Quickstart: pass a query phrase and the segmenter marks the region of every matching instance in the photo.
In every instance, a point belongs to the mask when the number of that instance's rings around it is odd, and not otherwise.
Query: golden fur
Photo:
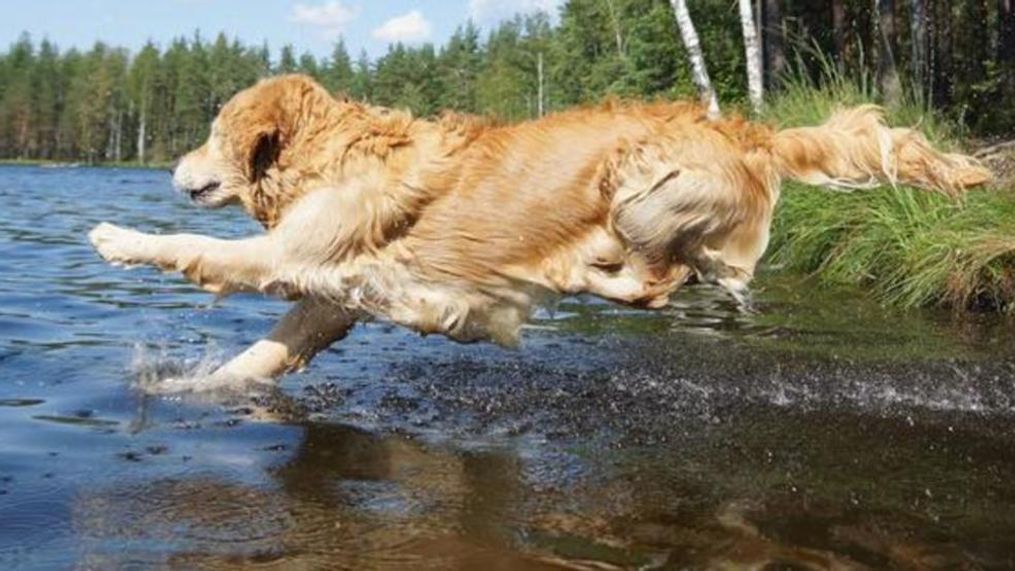
[[[269,231],[266,235],[234,242],[189,235],[153,236],[102,224],[90,236],[102,255],[112,262],[153,265],[182,272],[191,280],[216,294],[257,290],[342,309],[349,323],[363,316],[381,317],[426,333],[437,332],[462,341],[489,339],[511,345],[534,306],[558,295],[589,293],[624,304],[659,308],[690,275],[722,286],[741,301],[765,246],[782,179],[858,188],[879,181],[917,185],[953,195],[989,180],[990,173],[969,157],[935,151],[918,131],[887,127],[877,106],[863,106],[838,113],[822,126],[780,130],[736,118],[711,121],[699,106],[683,103],[612,103],[553,114],[538,120],[502,126],[477,118],[451,114],[429,121],[405,113],[338,99],[305,76],[284,76],[263,81],[236,96],[220,112],[207,143],[183,158],[173,178],[177,186],[208,207],[239,203]]]

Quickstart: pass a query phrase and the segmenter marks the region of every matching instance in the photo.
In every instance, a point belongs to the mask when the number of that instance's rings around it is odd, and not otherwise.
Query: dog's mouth
[[[221,187],[221,182],[211,182],[199,188],[186,190],[189,196],[192,201],[200,202],[206,198],[212,193]]]

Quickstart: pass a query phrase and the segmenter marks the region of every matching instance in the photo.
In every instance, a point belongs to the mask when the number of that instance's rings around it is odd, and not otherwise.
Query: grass
[[[851,283],[871,290],[883,302],[900,307],[945,306],[956,310],[979,309],[1001,311],[1015,315],[1015,189],[998,186],[970,191],[960,203],[919,189],[888,187],[846,193],[791,183],[786,185],[777,211],[767,261],[788,270],[810,274],[827,283]],[[847,81],[831,70],[819,86],[806,79],[788,78],[782,91],[769,102],[764,117],[781,127],[821,123],[835,108],[877,100],[867,81]],[[956,148],[961,130],[909,100],[888,108],[891,122],[902,125],[917,125],[933,141],[946,148]]]
[[[962,204],[920,190],[883,188],[864,192],[832,193],[794,184],[785,189],[774,224],[768,261],[793,271],[815,274],[820,280],[833,283],[850,283],[871,289],[880,300],[902,307],[947,306],[956,309],[989,309],[1015,312],[1015,196],[1011,192],[973,191]]]

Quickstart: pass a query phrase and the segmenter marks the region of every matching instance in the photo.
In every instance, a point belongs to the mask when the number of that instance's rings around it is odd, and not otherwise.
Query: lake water
[[[1015,363],[1011,324],[985,316],[893,312],[866,300],[862,291],[821,289],[769,271],[758,283],[759,314],[742,316],[722,295],[706,287],[687,288],[661,313],[634,312],[589,300],[571,300],[539,316],[518,351],[423,338],[380,323],[365,325],[273,392],[229,397],[148,397],[136,388],[139,382],[210,367],[265,334],[286,304],[251,295],[215,301],[176,277],[144,269],[125,271],[102,264],[84,240],[87,229],[104,220],[152,231],[191,231],[229,237],[259,231],[239,211],[199,211],[171,192],[168,173],[140,170],[1,167],[0,172],[0,569],[236,568],[641,569],[670,568],[1014,568],[1015,559]]]

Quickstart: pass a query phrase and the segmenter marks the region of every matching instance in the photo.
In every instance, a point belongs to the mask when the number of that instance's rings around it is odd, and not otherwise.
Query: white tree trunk
[[[537,103],[538,117],[544,117],[544,71],[543,54],[540,50],[537,57],[538,90],[538,99]]]
[[[671,0],[683,42],[688,52],[692,67],[693,78],[698,88],[702,102],[707,106],[709,118],[719,118],[720,112],[715,92],[710,81],[698,37],[689,13],[685,0]]]
[[[623,59],[625,56],[625,52],[623,38],[621,31],[619,19],[614,5],[613,0],[606,0],[607,6],[612,22],[614,29],[615,40],[618,56]]]
[[[123,116],[124,114],[122,109],[118,109],[116,116],[116,131],[114,151],[114,160],[118,163],[122,162],[122,150],[123,128]]]
[[[755,113],[759,113],[763,103],[763,81],[761,49],[755,25],[751,0],[739,0],[739,5],[744,39],[750,103]]]
[[[142,105],[137,136],[137,146],[138,160],[142,165],[146,164],[146,127],[147,120],[146,113],[146,109],[143,103]]]

